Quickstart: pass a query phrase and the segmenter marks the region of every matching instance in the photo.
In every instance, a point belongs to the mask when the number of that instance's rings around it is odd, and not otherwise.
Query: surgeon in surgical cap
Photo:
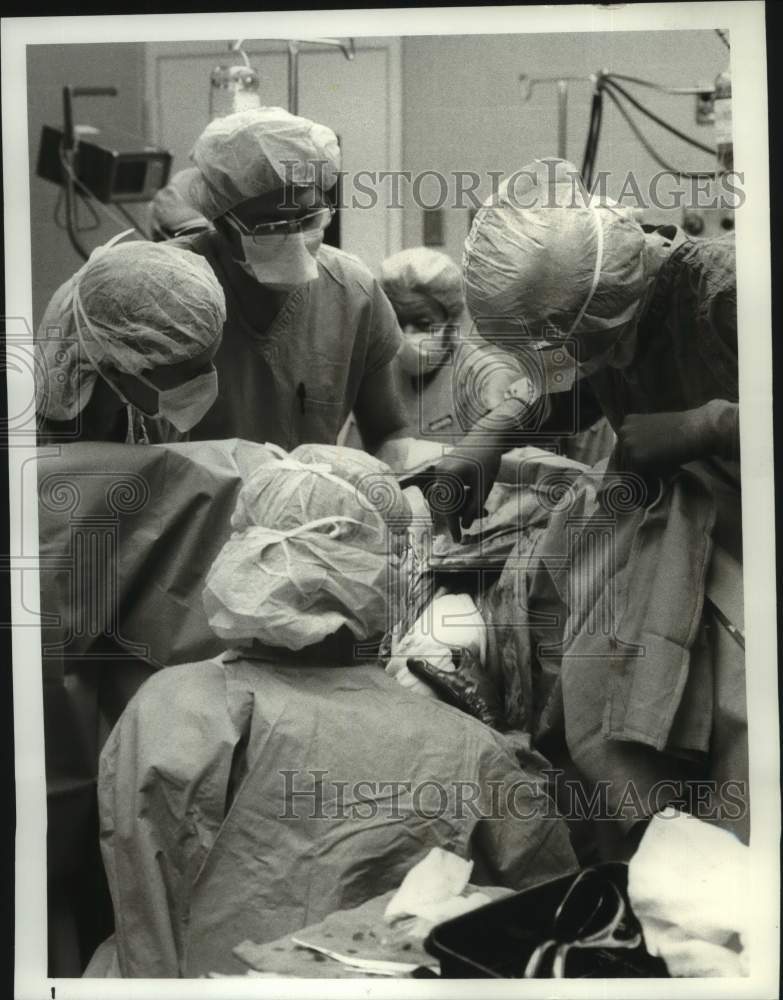
[[[188,201],[188,190],[196,172],[194,168],[188,168],[175,174],[166,186],[160,189],[155,195],[150,205],[150,221],[153,240],[160,241],[197,233],[209,228],[209,223]]]
[[[454,444],[456,431],[484,415],[502,400],[504,391],[525,373],[516,358],[501,348],[488,344],[478,336],[467,315],[461,270],[448,255],[424,246],[405,249],[386,258],[381,267],[381,285],[394,309],[403,332],[403,341],[397,360],[400,370],[399,390],[408,414],[408,435],[421,441]],[[407,460],[417,453],[408,451]],[[393,465],[391,454],[384,456]]]
[[[405,336],[400,352],[400,361],[404,371],[412,375],[422,374],[429,370],[432,364],[424,347],[439,339],[445,341],[462,318],[465,306],[461,272],[457,266],[446,254],[422,246],[405,249],[384,259],[381,271],[381,284],[394,309]]]
[[[102,749],[98,783],[100,842],[118,930],[96,955],[87,974],[157,979],[237,972],[237,938],[269,943],[396,889],[411,867],[436,847],[463,857],[497,884],[516,889],[577,869],[567,827],[548,799],[542,758],[450,705],[405,689],[378,662],[378,642],[408,607],[408,584],[415,580],[406,545],[411,518],[408,501],[388,466],[359,450],[307,444],[262,465],[244,482],[231,522],[232,532],[205,578],[204,613],[226,650],[212,659],[166,667],[147,680],[130,701]],[[462,809],[451,796],[439,808],[414,789],[449,789],[456,780],[477,790],[476,808]]]
[[[200,439],[237,437],[253,441],[274,443],[288,450],[302,443],[334,444],[349,413],[353,411],[366,448],[373,453],[404,426],[404,413],[396,393],[393,362],[402,339],[393,309],[367,268],[353,257],[323,242],[334,211],[329,199],[340,173],[340,148],[332,129],[273,106],[242,111],[213,121],[198,138],[190,156],[196,168],[188,190],[188,201],[214,225],[214,230],[177,242],[208,260],[225,291],[228,312],[223,341],[215,361],[221,381],[220,399],[191,435]]]
[[[643,227],[627,210],[583,190],[576,169],[564,161],[538,161],[508,180],[476,216],[463,253],[468,307],[484,335],[524,353],[548,344],[573,356],[581,377],[573,393],[578,412],[580,382],[587,381],[618,438],[605,470],[585,475],[578,494],[562,497],[528,563],[547,567],[524,597],[528,622],[557,608],[558,628],[541,643],[534,633],[528,648],[557,651],[558,700],[567,750],[590,795],[605,788],[609,811],[627,836],[618,850],[627,857],[653,807],[653,790],[707,780],[717,789],[731,782],[745,797],[748,788],[744,642],[741,638],[742,555],[736,271],[733,236],[692,240],[674,226]],[[494,476],[497,446],[492,431],[464,442],[438,468],[463,482],[463,515],[470,519]],[[702,815],[748,832],[747,799],[732,818],[710,807]],[[504,400],[495,426],[524,415],[526,400]],[[624,813],[618,801],[630,787],[642,809]],[[594,530],[612,532],[598,559]]]
[[[223,291],[212,270],[201,257],[169,243],[113,242],[96,249],[81,269],[55,292],[35,336],[36,367],[35,371],[36,405],[40,440],[85,440],[143,444],[182,439],[214,403],[218,393],[218,376],[212,360],[219,346],[226,313]]]
[[[559,348],[570,354],[601,407],[589,419],[607,417],[618,438],[612,464],[648,477],[666,476],[688,461],[709,457],[737,463],[739,456],[736,296],[733,237],[693,241],[675,226],[642,227],[631,212],[585,191],[575,167],[564,160],[539,160],[510,176],[478,212],[464,247],[463,268],[468,308],[482,336],[530,359],[543,348]],[[461,515],[463,527],[479,515],[499,465],[499,436],[523,422],[534,401],[511,396],[493,412],[490,425],[476,428],[438,468],[443,475],[462,481]]]

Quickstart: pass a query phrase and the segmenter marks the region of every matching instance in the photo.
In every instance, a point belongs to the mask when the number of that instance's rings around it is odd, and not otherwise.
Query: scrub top
[[[397,354],[402,336],[393,309],[368,269],[356,257],[324,244],[317,254],[318,278],[290,292],[270,325],[268,311],[268,293],[232,259],[228,248],[215,232],[207,232],[174,242],[207,258],[225,292],[227,313],[222,342],[214,361],[219,377],[219,398],[190,435],[191,440],[238,438],[261,443],[274,443],[288,451],[303,443],[335,444],[340,430],[356,402],[365,377],[383,368]]]

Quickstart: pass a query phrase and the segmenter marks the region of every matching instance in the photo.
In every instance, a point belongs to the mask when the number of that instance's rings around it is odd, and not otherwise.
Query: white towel
[[[633,910],[641,923],[648,952],[663,958],[672,976],[741,976],[749,974],[746,947],[749,922],[747,883],[748,848],[729,832],[673,809],[653,817],[629,866],[629,896]]]

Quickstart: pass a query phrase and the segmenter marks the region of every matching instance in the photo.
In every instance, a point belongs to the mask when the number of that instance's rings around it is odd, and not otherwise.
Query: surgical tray
[[[442,978],[522,978],[524,969],[536,946],[553,935],[551,925],[556,910],[575,876],[571,874],[544,882],[435,926],[425,941],[425,949],[440,961]],[[643,945],[631,950],[589,949],[573,949],[572,978],[668,978],[666,967],[662,960],[650,956]],[[605,863],[596,867],[616,884],[629,907],[627,893],[627,864]]]

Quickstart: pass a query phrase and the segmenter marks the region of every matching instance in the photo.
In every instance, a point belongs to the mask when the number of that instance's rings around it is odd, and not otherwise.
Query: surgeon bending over
[[[209,260],[224,289],[228,308],[223,343],[215,359],[221,382],[221,395],[192,435],[200,439],[237,437],[290,449],[303,442],[333,444],[352,409],[367,451],[376,452],[386,439],[401,433],[406,419],[395,389],[393,361],[402,338],[392,307],[366,267],[352,255],[321,243],[333,213],[326,195],[339,179],[340,150],[333,130],[275,107],[243,111],[212,122],[197,140],[191,155],[197,169],[188,191],[188,200],[216,229],[180,243]]]
[[[394,595],[405,601],[406,561],[398,542],[411,512],[389,468],[358,450],[309,445],[261,467],[243,486],[232,521],[233,531],[207,576],[203,602],[211,626],[230,651],[212,660],[164,669],[145,683],[127,707],[102,752],[99,782],[101,846],[116,916],[116,937],[94,959],[87,974],[132,977],[170,977],[246,971],[231,953],[241,941],[269,942],[397,887],[410,867],[437,845],[474,860],[474,880],[517,888],[576,868],[565,822],[551,808],[539,769],[541,758],[521,750],[515,754],[500,734],[448,705],[403,690],[380,666],[373,651],[392,614]],[[460,805],[458,788],[474,793]]]
[[[156,443],[182,439],[212,404],[219,392],[213,358],[219,346],[226,308],[222,290],[209,266],[198,256],[171,245],[136,241],[98,247],[81,269],[55,292],[36,334],[36,408],[40,443],[82,440],[127,443]]]
[[[592,419],[605,415],[619,438],[613,464],[654,479],[696,459],[710,458],[732,463],[728,473],[738,484],[739,436],[736,293],[733,237],[693,241],[674,226],[641,227],[629,211],[594,197],[591,202],[578,184],[576,167],[563,160],[540,160],[525,167],[478,211],[464,248],[463,267],[468,307],[483,337],[523,356],[543,347],[562,347],[575,357],[580,374],[601,406]],[[478,426],[440,466],[440,471],[461,480],[465,488],[462,513],[465,526],[477,516],[497,474],[502,447],[497,440],[524,419],[525,403],[512,398],[498,406],[485,426]]]

